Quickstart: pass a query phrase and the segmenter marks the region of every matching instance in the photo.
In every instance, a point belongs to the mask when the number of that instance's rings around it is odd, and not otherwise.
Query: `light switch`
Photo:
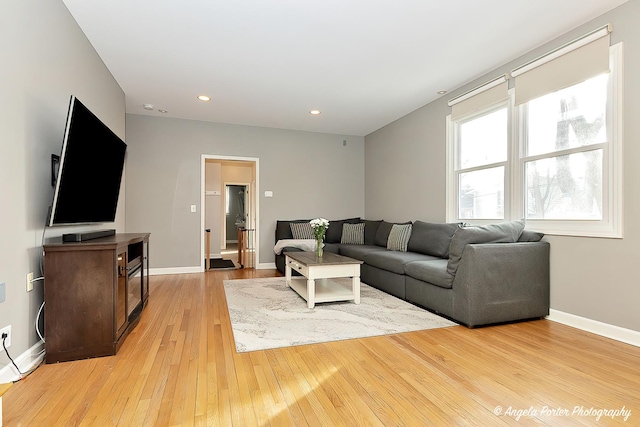
[[[191,205],[190,210],[191,208],[191,213],[193,213],[197,212],[197,208],[196,205]]]
[[[4,282],[2,283],[0,283],[0,303],[5,301],[6,297],[6,286]]]
[[[273,197],[273,192],[271,191],[265,191],[264,196],[267,197]]]

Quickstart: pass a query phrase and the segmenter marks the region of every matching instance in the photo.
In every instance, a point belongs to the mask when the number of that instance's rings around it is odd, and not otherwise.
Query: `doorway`
[[[228,248],[231,245],[238,243],[238,229],[252,228],[251,224],[250,215],[251,202],[249,194],[251,193],[250,187],[250,183],[225,183],[225,235],[223,239],[225,243],[224,248]]]
[[[258,258],[258,250],[257,246],[259,231],[257,227],[259,211],[258,202],[258,159],[254,158],[208,155],[202,155],[202,213],[201,228],[203,232],[202,251],[203,271],[207,265],[207,256],[211,259],[222,258],[226,260],[232,260],[237,268],[244,267],[255,267],[255,262]],[[243,253],[239,251],[238,242],[239,238],[247,249]],[[247,257],[247,250],[251,256]],[[243,230],[242,234],[237,230]],[[251,263],[246,262],[251,259]]]

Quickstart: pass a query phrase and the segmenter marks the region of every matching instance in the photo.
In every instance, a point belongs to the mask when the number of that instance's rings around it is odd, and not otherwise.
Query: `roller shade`
[[[451,120],[454,121],[465,115],[501,101],[508,98],[508,87],[507,76],[503,75],[471,90],[449,101],[448,105],[452,107]]]
[[[515,104],[519,105],[541,96],[573,85],[584,81],[590,78],[609,71],[609,49],[610,43],[609,26],[606,26],[570,43],[512,71],[511,75],[515,78]]]

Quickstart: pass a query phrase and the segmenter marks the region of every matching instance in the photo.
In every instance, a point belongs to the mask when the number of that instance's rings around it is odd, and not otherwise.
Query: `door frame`
[[[259,158],[255,157],[230,156],[222,155],[213,155],[201,154],[201,184],[200,189],[201,223],[200,227],[201,231],[200,236],[201,261],[200,268],[204,272],[206,251],[204,234],[205,226],[205,194],[206,160],[235,161],[242,161],[254,163],[255,171],[255,188],[253,194],[253,201],[255,208],[255,245],[254,245],[256,265],[258,264],[259,256],[260,239],[259,224],[260,213],[259,198],[258,196],[260,187]]]

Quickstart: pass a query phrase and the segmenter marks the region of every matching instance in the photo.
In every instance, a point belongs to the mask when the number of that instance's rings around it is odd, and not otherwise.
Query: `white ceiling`
[[[438,90],[453,90],[532,49],[621,4],[627,0],[331,0],[314,1],[293,0],[62,0],[126,94],[126,110],[130,113],[218,122],[364,136],[436,99]],[[208,94],[213,100],[205,104],[195,98],[200,94]],[[142,104],[154,104],[154,111],[143,110]],[[309,115],[311,109],[322,110],[321,116]]]

